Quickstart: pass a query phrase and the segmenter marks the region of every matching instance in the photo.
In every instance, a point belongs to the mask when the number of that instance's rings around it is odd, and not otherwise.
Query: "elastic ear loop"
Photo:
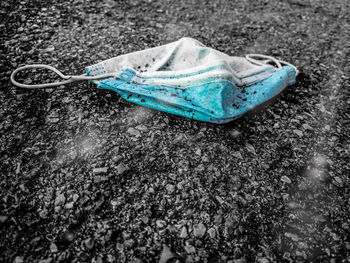
[[[296,75],[300,74],[299,73],[298,69],[293,65],[287,62],[280,60],[277,59],[271,56],[264,55],[258,54],[248,54],[245,56],[248,61],[254,64],[256,64],[262,66],[263,66],[269,63],[269,62],[273,62],[276,64],[277,68],[281,68],[283,63],[283,65],[287,65],[291,67],[296,71]],[[253,58],[257,58],[260,60],[255,59]],[[266,60],[261,60],[261,59],[265,59]]]
[[[65,75],[57,69],[51,66],[42,64],[36,64],[32,65],[28,65],[17,68],[16,70],[12,72],[10,79],[13,84],[18,87],[28,89],[36,89],[54,87],[67,84],[78,81],[87,80],[96,80],[98,79],[114,77],[116,73],[111,73],[95,76],[89,76],[85,74],[74,76],[69,75]],[[15,80],[15,76],[18,72],[29,68],[42,68],[50,70],[54,72],[60,77],[65,80],[63,81],[51,83],[31,85],[25,84],[20,83]]]

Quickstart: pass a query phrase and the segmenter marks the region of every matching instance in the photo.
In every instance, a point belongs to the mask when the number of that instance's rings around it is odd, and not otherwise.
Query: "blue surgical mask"
[[[87,76],[65,76],[54,68],[57,74],[66,79],[63,84],[83,79],[90,79],[101,89],[107,89],[115,91],[128,101],[147,107],[197,120],[215,123],[224,123],[234,120],[253,108],[273,98],[288,86],[294,83],[297,72],[296,68],[288,63],[267,56],[251,54],[244,57],[231,56],[211,48],[205,46],[201,43],[191,38],[183,38],[175,42],[165,45],[118,56],[85,68]],[[33,86],[20,84],[14,80],[15,71],[10,79],[18,86],[29,87]]]

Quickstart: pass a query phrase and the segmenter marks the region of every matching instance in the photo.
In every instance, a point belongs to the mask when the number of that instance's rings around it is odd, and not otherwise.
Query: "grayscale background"
[[[158,262],[162,263],[219,262],[235,263],[254,262],[347,262],[350,257],[350,178],[349,150],[350,144],[350,89],[349,84],[350,2],[346,0],[280,0],[247,1],[203,0],[163,1],[159,0],[101,1],[2,0],[0,8],[0,262],[93,262]],[[84,82],[51,89],[25,90],[17,88],[10,83],[9,76],[14,69],[25,64],[44,63],[58,68],[66,74],[82,74],[84,67],[115,56],[175,41],[184,36],[193,37],[206,45],[232,55],[242,56],[248,53],[271,55],[296,65],[300,71],[297,82],[273,101],[226,125],[217,125],[195,121],[145,108],[126,102],[112,91],[98,90],[92,83]],[[20,80],[30,84],[54,81],[56,75],[43,71],[30,71],[19,76]]]

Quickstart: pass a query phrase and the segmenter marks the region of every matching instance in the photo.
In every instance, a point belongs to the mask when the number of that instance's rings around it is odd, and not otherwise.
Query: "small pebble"
[[[240,136],[241,132],[235,129],[234,128],[231,132],[230,130],[230,135],[234,138],[236,138]]]
[[[136,129],[142,131],[147,131],[148,129],[148,127],[142,124],[141,124],[137,126]]]
[[[254,146],[248,143],[246,143],[246,147],[247,151],[255,155],[256,154],[256,150],[255,150]]]
[[[24,262],[23,257],[24,256],[16,256],[15,260],[12,262],[17,263],[23,263]]]
[[[297,137],[303,137],[303,132],[299,130],[296,129],[292,131],[297,135],[299,136]]]
[[[213,239],[216,237],[216,230],[213,228],[209,228],[211,229],[207,229],[209,230],[207,231],[210,237]]]
[[[108,254],[107,257],[107,261],[111,263],[112,263],[116,262],[116,260],[115,256],[114,256],[110,254]]]
[[[163,249],[160,257],[159,263],[164,263],[168,262],[168,260],[174,257],[174,255],[171,251],[169,247],[165,245],[163,245]]]
[[[206,226],[202,223],[198,223],[200,224],[195,224],[193,227],[193,232],[195,237],[201,238],[205,235],[206,231]]]
[[[74,233],[67,231],[64,236],[66,240],[71,242],[72,241],[76,238],[75,237]]]
[[[148,224],[149,220],[150,219],[146,216],[143,216],[141,219],[141,220],[144,224]]]
[[[131,248],[135,245],[135,241],[133,239],[129,239],[124,241],[124,246],[127,248]]]
[[[46,49],[44,50],[47,52],[53,52],[55,49],[55,47],[51,46]]]
[[[92,249],[94,246],[94,240],[90,238],[86,238],[88,239],[84,240],[84,245],[87,247],[85,248]]]
[[[51,263],[52,262],[52,258],[46,258],[48,259],[43,259],[37,262],[40,263]]]
[[[233,151],[232,156],[233,156],[240,159],[243,159],[242,154],[238,151],[234,152]]]
[[[99,168],[95,168],[93,169],[93,173],[97,174],[100,173],[106,173],[108,169],[108,167],[101,167]]]
[[[269,263],[270,262],[267,258],[263,257],[261,258],[259,258],[257,262],[262,263]]]
[[[302,127],[306,130],[313,130],[313,128],[308,124],[303,124]]]
[[[50,248],[51,253],[57,253],[58,251],[57,245],[55,243],[51,243]]]
[[[166,187],[167,192],[170,194],[174,192],[175,190],[175,186],[172,184],[167,184]]]
[[[187,238],[188,237],[188,233],[186,225],[185,227],[184,225],[181,229],[180,236],[178,237],[183,238]]]
[[[56,197],[55,202],[55,206],[58,206],[64,204],[66,200],[65,196],[62,192],[62,194],[60,194]]]
[[[79,195],[78,194],[74,194],[73,197],[73,202],[75,202],[79,199]]]
[[[74,206],[74,202],[70,202],[66,204],[65,207],[67,209],[72,209]]]
[[[116,168],[118,175],[121,175],[125,173],[125,172],[129,170],[129,168],[125,165],[126,164],[120,163]]]
[[[135,129],[135,128],[130,127],[127,131],[127,133],[128,133],[133,136],[139,137],[141,135],[140,131]]]
[[[281,182],[282,181],[289,184],[292,183],[291,179],[290,178],[286,176],[282,176],[281,178]]]
[[[166,222],[163,220],[156,220],[156,224],[157,228],[164,228],[166,226]]]
[[[123,251],[124,247],[124,244],[117,242],[116,247],[117,250],[119,251]]]
[[[187,242],[186,243],[186,244],[184,248],[185,249],[187,253],[191,254],[196,252],[196,251],[195,247],[191,245]]]

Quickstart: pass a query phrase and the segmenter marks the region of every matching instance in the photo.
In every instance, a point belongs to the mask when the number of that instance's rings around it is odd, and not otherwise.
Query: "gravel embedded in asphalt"
[[[349,227],[350,223],[349,163],[350,135],[350,86],[349,82],[350,4],[348,0],[322,1],[303,1],[299,0],[229,1],[169,0],[87,1],[16,0],[0,2],[0,55],[2,87],[0,91],[0,262],[202,262],[341,262],[350,257]],[[227,125],[217,125],[199,122],[155,111],[126,102],[112,91],[98,89],[91,83],[85,82],[44,90],[25,90],[14,87],[9,81],[10,73],[22,64],[43,63],[56,67],[66,74],[82,74],[85,66],[122,54],[175,41],[184,36],[194,37],[206,45],[232,55],[258,53],[275,56],[296,65],[300,72],[296,83],[272,102]],[[32,73],[19,73],[19,79],[28,84],[47,82],[57,79],[54,74],[38,70]]]

